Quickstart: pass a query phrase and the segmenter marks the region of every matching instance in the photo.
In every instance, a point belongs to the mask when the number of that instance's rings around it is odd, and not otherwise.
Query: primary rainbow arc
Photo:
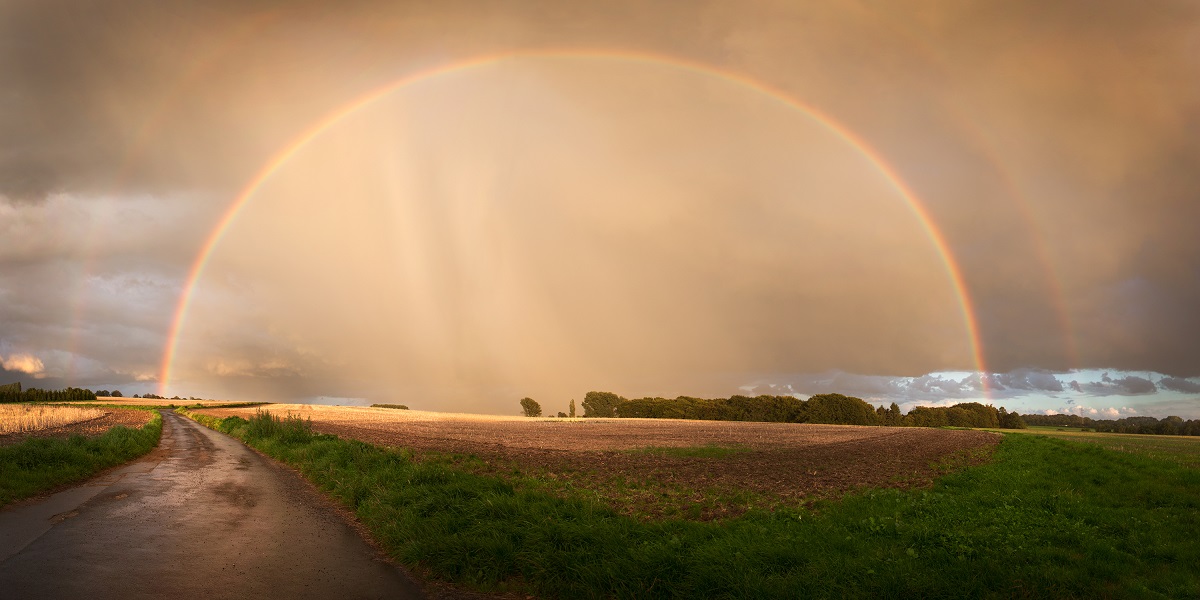
[[[674,57],[638,52],[586,50],[543,50],[484,55],[415,72],[365,94],[333,111],[304,130],[268,160],[242,189],[210,233],[192,264],[175,310],[160,366],[158,393],[165,396],[170,383],[171,371],[180,336],[196,286],[214,250],[242,209],[268,180],[295,155],[324,132],[363,108],[407,86],[443,75],[519,58],[573,57],[606,59],[655,64],[717,77],[750,89],[801,112],[817,122],[849,144],[867,159],[905,201],[936,249],[958,298],[974,366],[981,374],[986,371],[974,308],[959,265],[950,251],[947,241],[918,197],[878,152],[852,131],[822,112],[793,98],[783,91],[743,75],[708,65]],[[989,392],[984,378],[984,395]]]

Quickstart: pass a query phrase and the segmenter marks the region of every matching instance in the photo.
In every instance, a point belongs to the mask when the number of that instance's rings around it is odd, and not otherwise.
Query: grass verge
[[[1082,431],[1076,428],[1040,427],[1033,426],[1023,430],[1016,430],[1011,433],[1027,435],[1041,435],[1079,442],[1094,444],[1112,450],[1143,455],[1158,459],[1174,462],[1182,466],[1195,469],[1200,468],[1200,436],[1185,436],[1130,434],[1106,432]]]
[[[1200,528],[1200,473],[1168,462],[1040,436],[1007,435],[990,462],[945,475],[928,490],[870,490],[807,510],[754,511],[718,524],[684,520],[644,521],[618,514],[581,493],[563,497],[495,477],[467,472],[450,457],[386,449],[328,435],[314,435],[305,420],[260,414],[251,419],[194,416],[203,423],[230,434],[296,469],[354,511],[393,557],[437,577],[489,591],[519,591],[560,598],[987,597],[1195,597],[1200,594],[1200,546],[1193,537]]]
[[[53,438],[32,438],[14,445],[0,447],[0,507],[18,499],[30,497],[55,487],[83,480],[101,470],[124,463],[147,453],[158,444],[162,429],[162,416],[155,410],[150,422],[139,428],[133,429],[122,426],[115,426],[101,436],[93,437],[73,436],[65,439]]]

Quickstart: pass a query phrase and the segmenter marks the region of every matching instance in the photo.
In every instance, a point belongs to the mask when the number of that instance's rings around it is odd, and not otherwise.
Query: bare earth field
[[[65,438],[73,435],[94,436],[102,435],[117,424],[132,428],[140,427],[150,421],[153,413],[145,410],[43,405],[0,405],[0,446],[15,444],[32,437],[44,438],[49,437]]]
[[[384,446],[407,448],[419,455],[430,452],[475,455],[483,464],[463,463],[479,471],[506,476],[520,474],[534,476],[543,488],[582,487],[592,491],[622,513],[654,517],[685,516],[707,520],[735,516],[750,508],[805,505],[817,499],[837,497],[858,487],[907,487],[923,485],[953,466],[986,460],[1002,436],[982,431],[650,419],[567,419],[488,416],[372,408],[301,405],[271,405],[262,408],[281,416],[289,414],[311,419],[315,431]],[[257,408],[197,410],[213,416],[252,416]]]

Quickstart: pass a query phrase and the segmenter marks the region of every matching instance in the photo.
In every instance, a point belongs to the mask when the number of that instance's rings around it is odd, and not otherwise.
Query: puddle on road
[[[74,510],[66,512],[57,514],[50,518],[49,521],[52,524],[57,524],[68,519],[78,516],[80,514],[78,510]]]

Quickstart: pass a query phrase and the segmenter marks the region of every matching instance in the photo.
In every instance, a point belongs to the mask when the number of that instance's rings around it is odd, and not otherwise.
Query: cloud
[[[1200,383],[1194,380],[1172,377],[1165,377],[1158,381],[1158,385],[1169,390],[1184,393],[1192,393],[1190,394],[1200,393]]]
[[[23,373],[37,377],[44,374],[44,365],[41,359],[35,356],[28,354],[20,353],[9,355],[3,358],[1,365],[6,371]]]
[[[1004,388],[1029,391],[1062,392],[1064,388],[1061,380],[1052,372],[1043,370],[1027,369],[1020,369],[1005,373],[998,373],[993,376],[995,381]]]
[[[1071,389],[1077,392],[1095,396],[1101,396],[1120,395],[1131,396],[1152,394],[1157,391],[1157,387],[1150,379],[1129,375],[1115,379],[1106,372],[1101,375],[1101,380],[1097,382],[1081,382],[1073,380],[1069,385]]]

